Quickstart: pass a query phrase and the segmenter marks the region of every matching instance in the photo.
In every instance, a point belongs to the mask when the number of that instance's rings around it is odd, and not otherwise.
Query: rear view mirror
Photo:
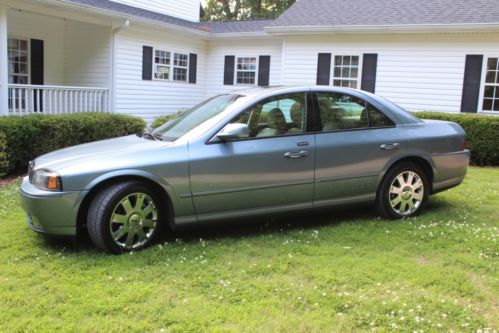
[[[216,136],[220,141],[225,142],[230,141],[228,140],[233,140],[250,137],[249,136],[249,129],[247,124],[235,123],[230,123],[232,124],[227,124]]]

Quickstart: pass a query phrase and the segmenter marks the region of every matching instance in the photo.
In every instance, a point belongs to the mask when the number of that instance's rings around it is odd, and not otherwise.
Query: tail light
[[[466,137],[463,141],[461,148],[461,150],[469,149],[468,142],[466,139]]]

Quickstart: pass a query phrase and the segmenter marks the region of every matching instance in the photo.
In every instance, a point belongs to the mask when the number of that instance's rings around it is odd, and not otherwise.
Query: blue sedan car
[[[373,203],[379,214],[387,218],[401,218],[415,215],[421,211],[430,195],[460,184],[465,176],[469,160],[469,151],[465,149],[465,133],[459,125],[451,122],[420,120],[391,102],[366,92],[344,88],[308,87],[256,88],[219,95],[205,101],[151,132],[86,144],[57,151],[39,157],[30,163],[29,174],[21,184],[21,195],[29,226],[37,232],[52,235],[76,236],[80,232],[87,232],[97,247],[113,253],[139,249],[151,244],[165,229],[181,225],[224,220],[352,204]]]

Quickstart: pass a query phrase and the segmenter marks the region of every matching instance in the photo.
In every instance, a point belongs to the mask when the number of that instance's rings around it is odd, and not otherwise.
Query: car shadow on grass
[[[381,219],[373,206],[355,206],[332,209],[326,209],[318,211],[311,211],[271,217],[265,217],[200,224],[186,226],[163,233],[158,241],[160,243],[174,243],[181,239],[184,245],[198,244],[200,239],[207,241],[212,241],[226,239],[236,239],[257,237],[263,234],[279,234],[283,232],[291,232],[301,230],[311,230],[326,226],[334,227],[346,223],[359,224],[377,221],[389,223],[393,223],[393,221]],[[57,248],[63,248],[68,253],[90,252],[103,253],[96,249],[86,232],[82,233],[76,240],[46,238],[47,245]],[[455,208],[450,202],[431,198],[422,214],[429,214]]]

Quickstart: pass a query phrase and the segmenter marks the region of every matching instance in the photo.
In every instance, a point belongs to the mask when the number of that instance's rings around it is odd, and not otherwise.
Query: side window
[[[320,114],[322,123],[322,131],[344,130],[347,129],[364,128],[369,126],[367,112],[364,101],[351,96],[333,93],[318,93],[317,95],[319,103]]]
[[[306,128],[305,105],[305,95],[302,93],[297,93],[293,94],[287,94],[265,99],[252,106],[241,113],[229,123],[234,123],[247,124],[249,131],[249,138],[260,137],[267,137],[289,135],[304,133]]]
[[[349,95],[345,95],[337,93],[317,93],[318,100],[323,132],[363,128],[393,126],[393,122],[381,112],[365,101]]]
[[[378,110],[370,104],[366,103],[367,105],[367,110],[370,126],[371,127],[388,127],[393,126],[395,125],[393,121],[386,116],[385,114]]]

